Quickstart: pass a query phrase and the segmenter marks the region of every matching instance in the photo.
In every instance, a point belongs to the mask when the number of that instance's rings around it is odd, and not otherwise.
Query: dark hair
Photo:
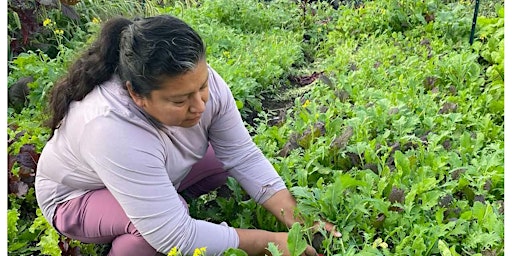
[[[71,65],[66,76],[55,85],[50,93],[49,105],[52,115],[47,125],[52,129],[50,138],[61,123],[68,110],[71,101],[80,101],[97,86],[110,79],[114,74],[118,75],[123,82],[130,81],[134,92],[142,96],[147,96],[154,90],[159,89],[160,84],[163,79],[180,75],[194,69],[201,59],[205,58],[205,46],[199,35],[189,25],[177,18],[167,15],[162,15],[153,17],[131,20],[124,18],[113,18],[105,23],[97,40],[84,52],[82,56]]]

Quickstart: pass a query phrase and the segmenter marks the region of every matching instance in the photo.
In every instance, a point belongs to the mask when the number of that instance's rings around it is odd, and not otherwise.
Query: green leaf
[[[38,230],[43,230],[47,228],[51,228],[50,224],[49,224],[44,216],[43,216],[40,208],[39,207],[36,211],[37,218],[35,219],[34,220],[32,224],[29,228],[29,231],[32,233],[36,232]]]
[[[436,221],[438,225],[442,225],[444,218],[444,213],[445,209],[443,208],[439,208],[436,213],[435,215]]]
[[[480,224],[483,220],[486,214],[486,209],[485,205],[478,201],[475,201],[473,207],[473,217],[477,218],[477,219]]]
[[[420,255],[425,253],[427,249],[426,245],[425,244],[424,238],[421,236],[417,236],[414,240],[412,244],[412,249],[414,249],[416,253],[416,254]]]
[[[282,253],[279,249],[275,243],[271,242],[269,244],[268,242],[268,247],[266,249],[270,252],[271,256],[281,256],[282,254]]]
[[[448,246],[443,240],[439,239],[438,242],[438,247],[440,252],[442,256],[452,256],[452,254]]]
[[[410,172],[410,166],[411,164],[409,159],[400,151],[396,151],[394,156],[395,160],[395,164],[398,171],[403,175],[408,175]]]
[[[59,235],[56,230],[52,228],[49,228],[45,230],[45,234],[41,237],[39,242],[37,245],[42,248],[41,249],[41,253],[45,255],[59,256],[63,253],[62,252],[58,244],[59,242]]]
[[[288,233],[287,245],[291,256],[298,256],[302,254],[306,249],[307,247],[307,243],[303,237],[303,234],[301,230],[301,225],[297,222],[292,225],[292,227]]]
[[[439,199],[443,192],[436,190],[432,191],[430,191],[422,193],[420,197],[422,200],[422,208],[425,210],[429,210],[437,204],[438,204]]]
[[[353,178],[348,174],[342,174],[337,177],[337,178],[334,185],[336,186],[340,186],[342,192],[344,189],[352,187],[364,186],[365,184],[364,182],[357,180]]]
[[[244,251],[240,249],[236,248],[230,248],[226,250],[223,255],[226,256],[248,256],[248,254]]]
[[[8,227],[7,225],[8,233],[8,241],[13,241],[17,238],[18,228],[17,224],[19,217],[20,214],[17,209],[9,209],[7,213]]]
[[[19,242],[9,243],[8,246],[8,252],[16,252],[23,248],[27,246],[28,242],[29,241],[25,241],[23,242]]]
[[[237,100],[236,101],[236,105],[238,110],[242,109],[244,106],[244,105],[243,101]]]

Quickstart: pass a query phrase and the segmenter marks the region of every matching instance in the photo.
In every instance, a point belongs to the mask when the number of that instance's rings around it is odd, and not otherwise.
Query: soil
[[[264,112],[268,114],[270,118],[268,125],[272,126],[283,122],[286,116],[287,110],[292,107],[296,98],[304,95],[311,87],[313,83],[322,76],[323,72],[314,72],[309,75],[289,75],[286,79],[280,83],[281,86],[271,93],[263,94],[262,107]],[[254,119],[258,117],[258,111],[251,110],[244,120],[245,121],[252,126],[258,125],[257,124]]]

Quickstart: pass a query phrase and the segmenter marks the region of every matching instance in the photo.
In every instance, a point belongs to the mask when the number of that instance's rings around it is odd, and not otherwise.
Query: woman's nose
[[[190,112],[196,113],[200,113],[204,112],[205,108],[205,102],[203,99],[201,92],[198,92],[194,94],[190,108]]]

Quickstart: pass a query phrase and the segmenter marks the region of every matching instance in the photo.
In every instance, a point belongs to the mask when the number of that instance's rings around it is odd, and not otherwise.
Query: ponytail
[[[52,115],[47,124],[51,129],[50,139],[53,136],[55,129],[58,129],[64,117],[68,112],[69,106],[72,101],[80,101],[98,85],[110,79],[117,69],[119,61],[119,46],[123,30],[133,22],[125,18],[114,18],[105,23],[97,40],[83,53],[81,57],[72,64],[68,71],[67,75],[61,80],[57,82],[50,92],[49,107]]]

